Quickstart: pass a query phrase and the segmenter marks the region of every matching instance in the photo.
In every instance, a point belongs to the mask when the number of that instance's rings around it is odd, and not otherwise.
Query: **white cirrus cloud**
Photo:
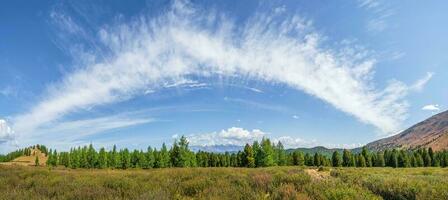
[[[439,111],[440,109],[440,108],[438,104],[428,104],[430,105],[426,105],[422,107],[422,110],[431,111]]]
[[[58,120],[77,110],[124,101],[160,88],[167,85],[183,82],[191,76],[211,77],[215,76],[236,77],[259,80],[271,83],[280,83],[313,96],[356,118],[360,121],[375,126],[383,132],[392,132],[398,129],[407,112],[407,104],[403,99],[410,88],[399,81],[393,81],[384,89],[375,88],[372,77],[375,60],[364,57],[367,52],[358,52],[355,48],[349,51],[350,47],[342,49],[330,49],[321,44],[324,37],[314,30],[310,21],[304,20],[297,15],[278,15],[256,14],[241,26],[237,26],[233,21],[221,13],[209,13],[196,10],[193,6],[182,1],[175,1],[171,10],[156,18],[143,16],[133,21],[103,26],[92,40],[99,46],[94,52],[82,52],[75,58],[84,63],[60,81],[51,85],[38,102],[27,112],[13,118],[13,127],[18,134],[31,135],[35,129]],[[89,33],[78,29],[74,21],[63,21],[60,25],[67,25],[68,33],[78,32]],[[55,20],[68,19],[64,14],[62,19],[52,12]]]
[[[369,12],[371,14],[367,22],[366,27],[369,32],[376,33],[382,32],[388,28],[388,20],[391,16],[395,14],[395,12],[389,5],[390,2],[383,0],[358,0],[358,5],[362,8]]]
[[[412,90],[421,91],[432,78],[434,75],[435,74],[431,72],[427,72],[426,76],[416,81],[416,83],[415,83],[410,87]]]

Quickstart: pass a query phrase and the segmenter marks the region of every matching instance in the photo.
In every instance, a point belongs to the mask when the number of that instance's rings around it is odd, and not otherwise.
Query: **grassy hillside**
[[[260,168],[256,169],[238,168],[177,168],[142,170],[115,170],[53,169],[38,167],[0,166],[0,199],[384,199],[448,199],[448,171],[438,168],[401,169],[379,168],[360,169],[356,168],[341,168],[337,170],[328,170],[320,171],[309,168],[287,167]]]
[[[39,165],[44,166],[45,166],[48,159],[46,155],[40,150],[36,148],[35,149],[31,149],[31,151],[29,155],[23,155],[16,158],[9,162],[0,162],[0,165],[13,165],[30,166],[34,166],[35,164],[36,157],[38,157],[39,163]]]

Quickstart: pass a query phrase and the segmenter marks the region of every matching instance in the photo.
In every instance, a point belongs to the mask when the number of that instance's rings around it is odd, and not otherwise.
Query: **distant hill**
[[[429,118],[413,126],[397,135],[379,140],[368,144],[367,143],[366,147],[372,150],[381,150],[393,148],[415,149],[418,148],[431,148],[436,151],[444,150],[448,150],[448,111],[445,111]]]
[[[42,151],[37,148],[33,148],[35,149],[31,149],[31,153],[29,154],[30,156],[23,155],[23,156],[18,157],[13,160],[9,162],[0,162],[0,164],[7,165],[13,165],[30,166],[34,166],[35,164],[36,155],[38,158],[39,156],[39,165],[44,166],[46,165],[47,157]]]
[[[233,152],[237,152],[243,150],[244,148],[243,146],[233,145],[211,145],[209,146],[191,146],[190,148],[191,150],[196,152],[199,151],[211,152],[218,153],[223,153],[228,152],[232,153]]]
[[[339,148],[332,149],[321,146],[317,146],[317,147],[308,148],[304,148],[288,149],[287,150],[288,153],[296,151],[300,151],[306,154],[307,153],[311,154],[312,155],[316,153],[319,153],[328,157],[332,157],[331,156],[335,150],[341,153],[343,152],[343,149],[339,149]]]

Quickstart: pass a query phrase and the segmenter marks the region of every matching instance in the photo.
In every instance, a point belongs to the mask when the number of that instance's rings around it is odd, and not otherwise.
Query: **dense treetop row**
[[[268,138],[263,138],[260,142],[256,141],[251,145],[247,143],[242,151],[231,153],[213,153],[200,151],[196,152],[191,151],[188,146],[188,142],[185,137],[181,137],[178,141],[175,141],[169,150],[164,143],[160,150],[149,147],[145,151],[139,150],[118,149],[114,146],[112,150],[108,151],[102,147],[98,152],[92,145],[74,148],[67,152],[58,152],[55,150],[48,151],[48,160],[46,164],[49,166],[56,166],[60,165],[71,168],[113,168],[117,169],[138,168],[146,169],[151,168],[182,167],[247,167],[251,168],[258,167],[281,166],[318,166],[349,167],[422,167],[439,166],[444,167],[448,166],[448,151],[434,152],[431,148],[427,149],[409,150],[400,150],[396,149],[379,152],[370,152],[364,147],[360,153],[353,153],[348,150],[344,150],[342,154],[336,150],[330,158],[319,153],[312,154],[295,151],[289,153],[285,151],[281,141],[274,145]],[[21,153],[25,154],[30,151],[25,149],[14,152],[14,156],[8,154],[8,158],[13,157]],[[47,152],[45,145],[40,147],[43,152]],[[36,165],[39,162],[36,156]]]

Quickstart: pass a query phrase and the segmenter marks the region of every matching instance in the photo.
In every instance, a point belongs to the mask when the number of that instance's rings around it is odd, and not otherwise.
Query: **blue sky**
[[[0,152],[39,143],[60,149],[92,143],[97,146],[111,147],[114,143],[121,147],[144,148],[148,145],[159,147],[162,142],[171,143],[175,138],[185,134],[193,145],[243,144],[266,136],[276,141],[281,141],[288,147],[307,147],[319,145],[349,148],[360,146],[374,140],[394,134],[436,113],[446,110],[446,78],[448,74],[448,48],[447,3],[443,1],[424,2],[418,1],[397,2],[376,0],[342,1],[205,1],[118,1],[5,1],[0,8]]]

